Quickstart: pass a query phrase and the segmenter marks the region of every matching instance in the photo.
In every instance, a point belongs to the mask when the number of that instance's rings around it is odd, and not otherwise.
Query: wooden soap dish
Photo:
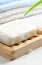
[[[37,33],[38,35],[31,38],[25,41],[21,42],[18,44],[16,44],[12,46],[7,46],[1,43],[0,44],[0,55],[4,57],[9,60],[12,60],[17,58],[26,54],[32,50],[33,50],[41,46],[42,46],[42,33],[41,29],[37,29]]]

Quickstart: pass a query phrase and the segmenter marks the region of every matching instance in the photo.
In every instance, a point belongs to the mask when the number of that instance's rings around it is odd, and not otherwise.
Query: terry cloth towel
[[[25,11],[31,6],[28,7],[23,7],[15,9],[11,9],[11,10],[0,13],[0,18],[7,17],[13,15],[15,15],[23,13],[24,16]],[[42,5],[41,5],[37,7],[28,14],[29,16],[32,12],[32,15],[35,10],[37,13],[37,9],[39,13],[40,10],[40,13],[42,9]],[[35,14],[35,13],[34,12],[34,14]]]
[[[29,23],[28,24],[29,20],[28,22],[22,20],[25,20],[23,19],[19,20],[17,20],[10,22],[0,25],[0,42],[1,42],[7,45],[12,45],[20,42],[26,40],[31,37],[36,35],[36,27],[33,25]]]
[[[17,1],[21,1],[19,0],[0,0],[0,5],[9,3],[15,1],[13,2]]]
[[[38,0],[31,0],[33,1],[29,0],[0,0],[0,12],[6,11],[14,8],[14,9],[22,7],[31,5],[32,4]],[[9,1],[9,2],[8,3],[8,1]]]
[[[24,14],[28,7],[24,7],[16,9],[10,10],[0,14],[0,24],[12,21],[13,20],[20,19],[26,17],[30,17],[38,14],[42,14],[42,6],[40,6],[31,11],[28,15],[24,16]]]

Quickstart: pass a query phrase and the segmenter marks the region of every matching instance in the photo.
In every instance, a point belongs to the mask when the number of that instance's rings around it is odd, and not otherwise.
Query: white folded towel
[[[12,21],[18,19],[20,19],[26,17],[30,17],[35,15],[40,14],[42,13],[42,7],[41,9],[42,6],[40,6],[38,7],[33,10],[26,16],[24,16],[24,14],[28,7],[20,8],[14,10],[14,9],[0,14],[0,24]]]
[[[28,8],[29,10],[30,5],[29,7],[23,7],[15,9],[11,9],[11,10],[0,13],[0,18],[7,17],[13,15],[15,15],[23,13],[23,15]],[[33,10],[31,11],[37,10],[35,11],[39,10],[38,11],[40,10],[40,13],[42,9],[42,5],[41,5],[37,7]],[[29,12],[29,14],[30,14],[30,13]],[[35,13],[34,12],[34,14],[35,14]]]
[[[30,21],[26,22],[23,18],[22,20],[18,20],[10,22],[0,25],[0,42],[1,42],[7,45],[12,45],[20,42],[26,40],[31,37],[36,35],[36,27],[33,25],[29,23],[28,22]],[[23,20],[24,20],[24,21],[23,22]]]

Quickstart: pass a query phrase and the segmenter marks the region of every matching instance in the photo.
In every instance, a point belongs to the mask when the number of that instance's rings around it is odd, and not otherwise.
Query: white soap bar
[[[35,26],[29,23],[28,24],[29,20],[28,22],[24,21],[21,19],[22,20],[17,20],[13,21],[0,25],[0,42],[1,42],[7,45],[12,45],[18,43],[31,37],[35,35],[36,33],[35,28],[36,30]]]

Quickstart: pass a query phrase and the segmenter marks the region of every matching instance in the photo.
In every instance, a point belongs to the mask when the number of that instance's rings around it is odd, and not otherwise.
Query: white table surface
[[[11,61],[9,61],[4,58],[0,56],[0,65],[2,64],[3,65],[42,65],[42,47],[39,48],[35,50],[34,50],[28,54],[21,57],[15,60]],[[26,18],[23,19],[23,21],[24,21],[31,22],[29,23],[36,25],[34,26],[38,26],[42,27],[42,14],[40,14],[38,15]]]

